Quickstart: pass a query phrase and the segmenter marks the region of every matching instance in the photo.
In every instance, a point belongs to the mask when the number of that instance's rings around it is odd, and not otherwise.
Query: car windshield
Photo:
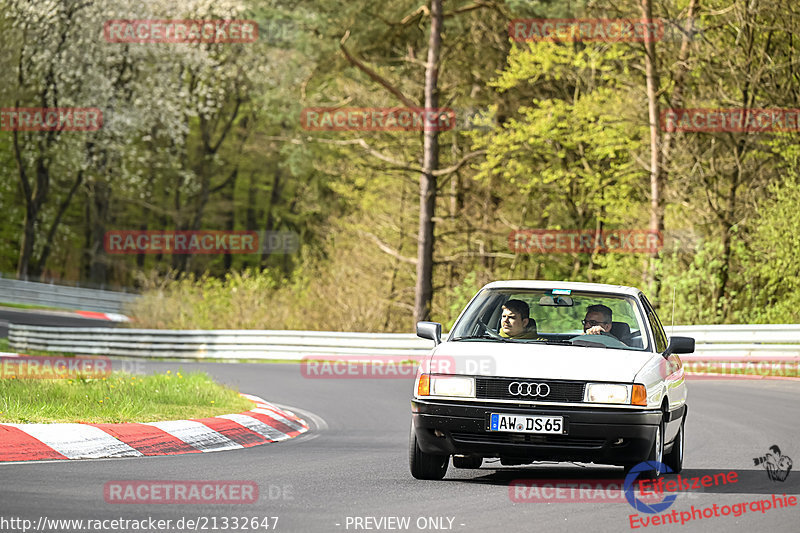
[[[648,337],[645,331],[643,318],[635,298],[626,295],[553,289],[483,289],[464,312],[455,325],[450,336],[449,341],[476,341],[534,343],[639,350],[648,350]],[[606,317],[609,310],[611,314],[611,321]],[[528,320],[523,319],[527,310]],[[584,329],[596,332],[591,334]]]

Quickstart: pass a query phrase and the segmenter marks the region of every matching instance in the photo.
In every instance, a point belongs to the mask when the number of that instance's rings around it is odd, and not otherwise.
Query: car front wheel
[[[410,469],[413,477],[417,479],[430,480],[440,480],[444,478],[448,467],[449,459],[449,455],[436,455],[423,452],[418,445],[412,421],[409,443],[409,459]]]
[[[647,478],[655,479],[664,474],[664,468],[663,464],[664,458],[664,424],[663,417],[656,429],[656,433],[652,448],[646,461],[650,463],[652,469],[643,473],[642,477]]]
[[[681,472],[682,468],[684,453],[685,425],[685,417],[684,417],[677,435],[673,444],[672,450],[667,454],[665,455],[664,462],[675,474]]]
[[[658,426],[656,426],[656,434],[650,451],[648,455],[644,460],[651,468],[647,470],[643,470],[638,476],[642,479],[655,479],[664,474],[664,442],[663,442],[664,428],[663,417]],[[626,476],[633,467],[637,466],[638,463],[629,463],[624,466]]]

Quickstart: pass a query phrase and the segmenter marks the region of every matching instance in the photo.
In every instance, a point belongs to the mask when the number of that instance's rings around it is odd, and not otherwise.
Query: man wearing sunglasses
[[[598,304],[589,306],[584,320],[582,321],[585,334],[604,334],[611,335],[612,323],[612,311],[608,306]]]

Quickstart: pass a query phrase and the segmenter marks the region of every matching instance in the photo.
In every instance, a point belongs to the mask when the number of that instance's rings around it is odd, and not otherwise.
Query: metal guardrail
[[[383,334],[270,330],[158,330],[115,328],[71,328],[9,324],[9,342],[16,351],[36,350],[66,353],[137,357],[158,357],[244,359],[298,359],[314,355],[410,356],[417,357],[426,355],[433,345],[432,341],[419,338],[412,334]],[[675,335],[690,336],[696,338],[696,353],[680,356],[687,361],[800,361],[800,325],[771,325],[747,326],[676,326],[667,332]]]
[[[138,357],[156,357],[254,359],[284,359],[297,360],[310,355],[419,356],[425,356],[433,346],[433,342],[408,334],[384,334],[267,330],[158,330],[115,328],[70,328],[9,324],[9,342],[15,350],[40,350],[66,353]]]
[[[43,306],[79,310],[113,313],[123,313],[123,306],[137,298],[136,294],[103,290],[74,287],[27,281],[0,278],[0,302]]]
[[[763,325],[713,325],[691,326],[669,326],[665,328],[668,335],[692,336],[699,345],[708,343],[719,344],[744,343],[755,344],[772,344],[783,343],[800,345],[800,325],[790,324],[767,324]]]
[[[768,325],[715,325],[666,327],[667,333],[673,335],[693,337],[696,343],[695,353],[680,356],[683,361],[791,361],[800,362],[800,325],[788,324],[770,324]]]

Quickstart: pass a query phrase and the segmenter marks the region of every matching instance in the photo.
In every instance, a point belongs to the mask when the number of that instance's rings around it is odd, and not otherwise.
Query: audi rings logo
[[[550,388],[548,384],[544,383],[513,382],[509,385],[508,390],[511,395],[518,396],[544,397],[548,396],[550,392]]]

